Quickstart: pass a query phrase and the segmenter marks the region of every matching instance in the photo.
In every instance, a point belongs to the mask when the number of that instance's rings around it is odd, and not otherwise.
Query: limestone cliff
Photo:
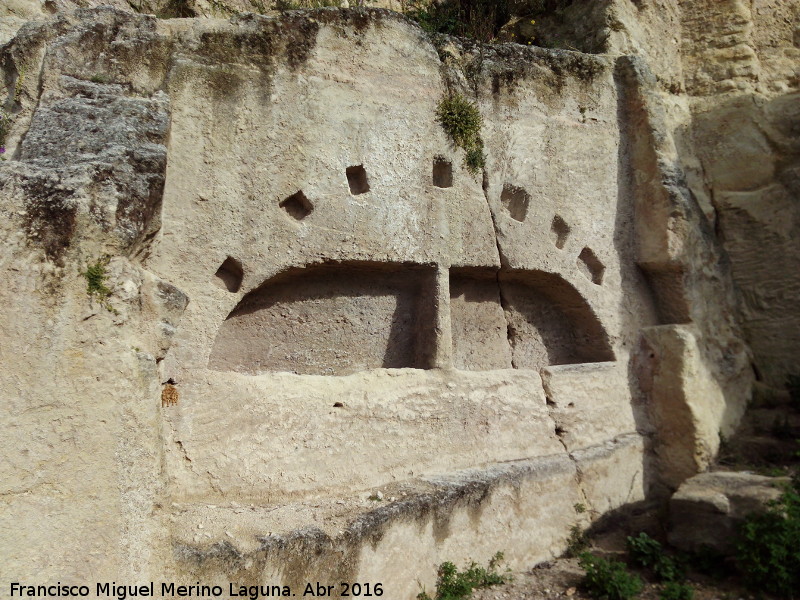
[[[430,580],[441,560],[487,559],[502,543],[512,565],[527,565],[563,551],[571,525],[673,488],[707,466],[744,411],[755,375],[776,386],[797,366],[797,93],[795,29],[767,25],[796,15],[796,2],[701,14],[692,3],[618,0],[587,7],[566,2],[560,17],[592,30],[594,54],[510,43],[491,45],[424,33],[412,20],[386,9],[337,9],[231,14],[221,18],[164,19],[111,7],[9,4],[2,21],[10,40],[2,46],[4,161],[0,162],[2,311],[3,462],[0,561],[18,580],[35,580],[47,553],[46,577],[86,581],[187,581],[298,584],[315,578],[383,581],[392,598],[412,598],[418,590],[413,572]],[[458,93],[479,109],[485,166],[474,175],[437,120],[439,102]],[[541,36],[556,36],[567,25],[545,20]],[[519,2],[519,17],[536,8]]]

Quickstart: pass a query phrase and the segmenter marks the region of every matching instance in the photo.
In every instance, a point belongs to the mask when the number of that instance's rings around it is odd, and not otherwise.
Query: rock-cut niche
[[[243,268],[240,262],[232,257],[228,256],[219,268],[215,274],[215,282],[217,286],[226,289],[232,293],[238,292],[244,276]]]
[[[228,316],[219,329],[209,360],[209,368],[253,374],[274,371],[287,371],[299,374],[342,375],[375,368],[429,368],[430,349],[435,346],[434,269],[415,266],[368,263],[334,263],[291,269],[270,279],[246,295]]]
[[[608,337],[599,320],[587,302],[574,287],[558,275],[539,271],[519,271],[499,272],[488,269],[457,269],[450,272],[451,314],[454,366],[466,370],[485,370],[502,368],[539,369],[546,366],[611,361],[615,359]]]

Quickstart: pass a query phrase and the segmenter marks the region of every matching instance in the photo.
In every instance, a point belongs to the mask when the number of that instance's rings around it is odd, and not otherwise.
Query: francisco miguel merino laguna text
[[[86,585],[71,585],[58,582],[53,585],[28,585],[13,581],[10,585],[10,597],[36,597],[47,598],[70,597],[89,597],[90,587]],[[155,586],[153,582],[141,585],[119,585],[114,582],[96,583],[95,597],[107,597],[122,600],[139,597],[154,597]],[[175,583],[161,583],[160,587],[161,595],[168,597],[183,597],[200,598],[219,597],[223,595],[223,587],[216,585],[205,585],[198,582],[191,585],[179,585]],[[246,586],[229,583],[228,596],[232,598],[246,598],[250,600],[273,597],[284,597],[292,595],[289,586],[270,585]]]

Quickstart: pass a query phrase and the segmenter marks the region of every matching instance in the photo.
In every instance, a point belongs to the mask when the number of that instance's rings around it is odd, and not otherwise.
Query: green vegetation
[[[436,2],[432,0],[409,0],[406,4],[405,14],[417,22],[425,31],[470,38],[483,42],[491,42],[497,35],[500,29],[511,17],[507,0],[447,0],[443,2]]]
[[[445,562],[439,568],[437,576],[437,587],[435,596],[431,598],[424,590],[417,596],[417,600],[460,600],[469,598],[473,590],[505,583],[511,580],[509,576],[497,572],[497,567],[503,559],[503,554],[499,552],[490,560],[487,568],[481,567],[472,562],[466,570],[459,572],[453,563]]]
[[[565,552],[565,556],[572,558],[580,556],[585,551],[589,548],[589,539],[587,534],[577,523],[570,528],[570,534],[567,541],[567,548]]]
[[[629,573],[625,564],[619,561],[607,560],[584,552],[580,557],[579,563],[585,572],[585,576],[582,585],[591,596],[598,599],[615,600],[627,600],[633,598],[642,591],[642,580],[634,574]]]
[[[649,569],[662,584],[659,596],[661,600],[692,600],[694,593],[692,587],[685,583],[685,571],[682,561],[666,554],[661,544],[645,533],[641,533],[637,536],[627,537],[627,547],[630,560],[638,567]],[[601,558],[588,553],[582,553],[579,564],[587,572],[582,584],[587,592],[595,598],[609,600],[625,600],[636,597],[642,590],[643,586],[641,579],[636,575],[629,572],[625,563]]]
[[[577,514],[581,514],[586,512],[586,505],[583,503],[575,503],[573,507],[575,511]]]
[[[689,586],[684,583],[671,581],[666,583],[660,593],[660,600],[692,600],[695,591]]]
[[[106,256],[97,260],[94,264],[88,265],[86,270],[80,274],[87,280],[87,293],[91,299],[96,299],[104,308],[117,315],[117,311],[110,304],[108,299],[112,291],[106,284],[108,277],[106,269],[110,258]]]
[[[642,531],[637,537],[628,537],[626,542],[629,555],[634,563],[639,566],[650,569],[660,581],[671,582],[679,582],[685,578],[685,569],[679,561],[665,553],[660,543]]]
[[[480,113],[476,105],[460,94],[456,93],[447,95],[439,103],[436,114],[437,119],[454,144],[465,151],[464,166],[472,175],[476,175],[485,167],[485,155],[483,149],[483,142],[480,136],[482,121]]]
[[[197,16],[195,11],[188,0],[169,0],[162,10],[157,16],[164,19],[175,18],[189,18]]]
[[[752,514],[746,518],[740,529],[736,545],[736,556],[737,564],[748,586],[757,590],[763,590],[787,598],[794,598],[800,589],[800,481],[796,477],[791,487],[787,488],[778,501],[772,503],[764,513]]]

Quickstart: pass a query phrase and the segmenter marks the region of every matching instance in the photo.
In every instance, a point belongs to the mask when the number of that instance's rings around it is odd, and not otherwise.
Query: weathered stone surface
[[[38,572],[47,552],[47,576],[137,581],[181,576],[211,584],[232,578],[296,582],[339,575],[390,582],[400,598],[416,594],[415,569],[431,588],[435,563],[489,558],[501,538],[513,566],[534,562],[562,551],[579,501],[595,515],[644,498],[656,481],[676,485],[706,464],[720,429],[729,431],[741,415],[751,379],[726,261],[681,168],[690,139],[688,101],[663,95],[683,89],[676,49],[657,49],[657,30],[676,22],[679,7],[667,3],[657,18],[648,16],[657,4],[643,0],[634,7],[614,2],[577,15],[601,40],[619,14],[619,35],[608,43],[648,57],[656,74],[641,60],[510,45],[484,46],[426,35],[405,18],[389,12],[337,10],[168,20],[106,8],[71,11],[27,24],[0,50],[6,110],[12,121],[0,170],[0,264],[6,283],[0,291],[0,387],[5,390],[3,454],[0,562],[21,580]],[[474,99],[482,115],[486,170],[475,177],[435,119],[440,98],[454,90]],[[769,171],[714,172],[726,193],[737,194],[744,179],[793,187],[794,168],[776,157]],[[790,99],[767,108],[769,142],[792,148]],[[660,453],[674,434],[684,441],[675,458],[654,469],[645,441],[653,433]],[[108,295],[87,295],[87,267],[103,264]],[[389,496],[406,496],[364,516],[372,492]],[[699,182],[706,154],[687,154]],[[707,193],[704,209],[734,199]],[[641,347],[642,334],[658,352],[655,362]],[[762,208],[753,212],[779,228],[775,214]]]
[[[749,473],[731,472],[714,472],[697,475],[684,482],[670,500],[670,518],[669,541],[674,547],[690,552],[697,552],[707,548],[725,554],[732,552],[737,527],[748,514],[763,511],[769,501],[776,500],[782,493],[781,486],[789,483],[787,478],[770,478]]]
[[[610,435],[623,435],[637,429],[637,419],[641,416],[634,413],[627,372],[618,362],[552,366],[541,369],[541,375],[548,409],[555,422],[557,435],[568,451],[572,452],[601,444],[608,440]]]
[[[387,486],[335,502],[321,500],[280,506],[204,505],[182,505],[170,523],[176,543],[175,577],[196,579],[227,585],[231,572],[248,581],[272,581],[301,589],[309,581],[382,581],[386,596],[413,598],[420,592],[420,585],[434,590],[437,567],[445,555],[459,564],[472,560],[486,562],[497,550],[498,539],[517,550],[507,556],[510,566],[533,564],[565,550],[568,530],[575,520],[574,503],[585,502],[579,490],[574,463],[564,456],[506,463],[483,470],[455,472],[446,477],[430,478]],[[366,497],[376,498],[380,490],[383,502]],[[420,573],[419,578],[408,576],[409,572]]]
[[[794,93],[768,100],[742,96],[698,112],[693,126],[693,138],[714,203],[715,217],[726,250],[730,256],[733,276],[742,295],[743,323],[760,377],[764,382],[778,389],[782,388],[788,375],[799,372],[800,326],[800,249],[796,243],[800,228],[800,207],[796,200],[800,185],[797,174],[800,163],[800,94]]]
[[[643,375],[640,380],[646,394],[655,434],[654,452],[657,460],[659,476],[665,484],[673,489],[686,479],[708,467],[719,447],[720,424],[725,422],[725,412],[732,409],[725,399],[723,390],[710,375],[695,336],[690,327],[677,325],[666,325],[644,329]]]

